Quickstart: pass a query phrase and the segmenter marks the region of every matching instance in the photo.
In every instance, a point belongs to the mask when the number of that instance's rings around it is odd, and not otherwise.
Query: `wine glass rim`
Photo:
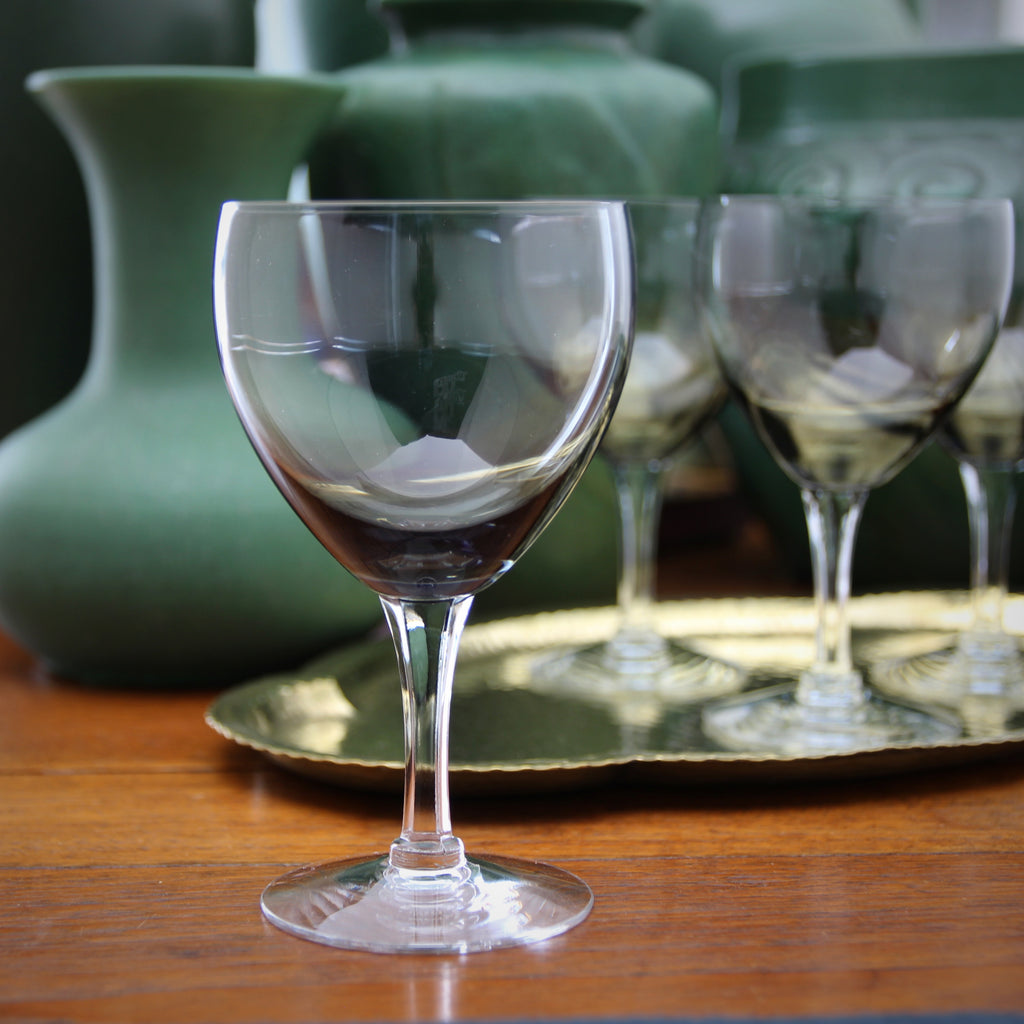
[[[998,208],[1013,205],[1009,197],[983,196],[894,195],[848,196],[774,193],[724,193],[708,198],[706,202],[720,207],[757,205],[829,210],[912,209]]]
[[[476,200],[444,199],[385,199],[230,200],[223,203],[223,210],[236,212],[297,214],[359,212],[428,212],[461,213],[488,212],[548,213],[556,211],[579,212],[604,209],[611,210],[624,209],[626,203],[622,200],[587,198],[553,198],[549,199]]]

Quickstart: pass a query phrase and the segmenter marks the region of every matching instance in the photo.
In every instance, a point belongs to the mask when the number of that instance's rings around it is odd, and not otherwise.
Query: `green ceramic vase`
[[[79,172],[65,138],[24,88],[25,77],[37,68],[122,64],[252,65],[254,56],[253,0],[4,0],[0,5],[0,133],[5,155],[0,164],[0,194],[19,200],[0,204],[0,238],[19,240],[0,253],[0,301],[5,329],[0,342],[0,436],[35,417],[68,394],[82,374],[88,358],[92,296],[88,210]],[[44,259],[49,270],[45,278],[34,270]],[[48,301],[55,287],[60,289],[61,302]],[[47,315],[41,319],[38,308],[47,303]]]
[[[212,315],[211,267],[219,207],[225,199],[281,198],[315,131],[338,101],[334,81],[268,77],[240,69],[122,68],[47,71],[33,75],[28,86],[64,131],[82,168],[93,226],[96,312],[86,373],[70,397],[6,438],[0,448],[0,622],[55,674],[98,683],[184,686],[219,684],[297,662],[369,627],[380,616],[375,599],[343,572],[296,518],[264,472],[239,425],[219,371]],[[63,301],[58,288],[47,303]],[[45,277],[45,261],[32,269]]]
[[[735,61],[756,54],[780,57],[828,47],[883,50],[923,45],[923,36],[916,17],[906,0],[660,0],[633,26],[632,39],[642,52],[696,72],[719,90],[728,67]]]
[[[700,195],[715,190],[718,180],[717,102],[710,88],[696,76],[638,54],[628,44],[627,29],[646,6],[641,0],[381,0],[396,30],[390,54],[338,73],[344,88],[339,107],[311,162],[311,188],[317,197],[508,199],[528,197]],[[608,470],[597,460],[553,522],[512,572],[478,597],[477,607],[482,615],[614,601],[619,518]]]

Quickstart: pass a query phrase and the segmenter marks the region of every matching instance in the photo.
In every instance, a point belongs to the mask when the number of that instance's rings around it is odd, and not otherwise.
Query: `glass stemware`
[[[599,444],[625,374],[632,331],[632,261],[628,222],[621,203],[572,201],[492,203],[237,203],[224,206],[215,259],[215,310],[223,372],[244,428],[268,472],[299,516],[343,566],[378,593],[398,654],[405,719],[406,764],[402,830],[387,852],[294,871],[266,887],[261,900],[266,917],[284,930],[325,944],[379,951],[468,952],[546,939],[582,921],[593,903],[589,887],[556,867],[498,857],[468,857],[451,827],[448,785],[448,723],[457,647],[475,593],[507,572],[561,505]]]
[[[950,646],[910,657],[885,660],[872,668],[872,679],[880,688],[915,700],[934,701],[958,709],[972,731],[1001,730],[1014,706],[1024,705],[1024,666],[1019,639],[1005,630],[1004,609],[1009,587],[1009,556],[1017,494],[1017,477],[1024,464],[1024,340],[1020,304],[1016,300],[978,377],[942,428],[939,437],[956,462],[967,502],[971,559],[971,623]]]
[[[719,410],[726,396],[726,386],[710,342],[701,328],[693,285],[694,257],[701,204],[698,199],[670,198],[659,200],[632,200],[626,203],[633,233],[636,275],[636,328],[629,370],[618,405],[599,449],[612,468],[618,498],[621,532],[619,552],[618,621],[615,635],[600,644],[556,653],[535,665],[535,681],[540,686],[580,692],[616,703],[624,713],[646,707],[646,700],[692,701],[738,689],[745,675],[736,667],[704,655],[676,639],[663,636],[655,624],[655,576],[657,535],[666,474],[682,451]]]
[[[848,204],[796,197],[724,197],[707,204],[702,218],[700,269],[707,325],[733,391],[776,461],[801,489],[809,533],[818,623],[814,663],[791,685],[750,692],[704,708],[705,733],[725,747],[795,753],[938,741],[956,736],[961,727],[953,718],[885,698],[867,688],[853,658],[846,610],[856,530],[869,491],[892,477],[918,452],[960,400],[990,350],[1008,301],[1013,261],[1012,204],[1002,200],[887,200]]]

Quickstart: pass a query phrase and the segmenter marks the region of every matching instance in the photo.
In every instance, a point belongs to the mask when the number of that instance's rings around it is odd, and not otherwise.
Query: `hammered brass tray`
[[[467,628],[460,651],[451,719],[451,775],[453,792],[524,792],[590,785],[616,779],[675,785],[714,782],[757,782],[883,774],[1024,752],[1024,709],[1016,707],[996,729],[943,744],[797,756],[729,752],[717,749],[701,734],[699,706],[668,701],[595,699],[554,693],[535,685],[531,669],[537,658],[568,646],[597,642],[610,634],[617,622],[614,608],[601,608],[545,613],[490,622]],[[394,652],[389,638],[353,645],[315,660],[299,672],[263,678],[226,691],[208,710],[207,722],[221,734],[298,773],[358,789],[397,790],[402,785],[403,738],[401,700]],[[661,630],[695,649],[749,669],[746,689],[770,685],[808,663],[813,655],[813,602],[786,597],[665,602],[656,609]],[[862,664],[900,655],[922,653],[947,643],[970,618],[964,594],[924,592],[864,596],[851,601],[855,659]],[[1024,598],[1013,596],[1007,610],[1007,625],[1024,634]]]

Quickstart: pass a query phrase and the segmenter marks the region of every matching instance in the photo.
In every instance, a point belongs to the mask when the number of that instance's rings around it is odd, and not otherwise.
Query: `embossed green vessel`
[[[695,76],[637,53],[627,41],[628,26],[647,6],[642,0],[382,0],[382,7],[395,26],[395,40],[389,55],[339,72],[344,95],[311,165],[311,191],[319,198],[516,198],[542,196],[612,196],[700,195],[718,188],[717,100],[708,85]],[[512,573],[477,598],[481,613],[606,602],[614,598],[618,519],[606,468],[596,463],[551,525]]]
[[[29,86],[67,136],[83,171],[92,219],[96,277],[96,312],[87,372],[69,398],[6,438],[0,448],[0,623],[57,674],[99,683],[185,686],[221,683],[296,662],[366,628],[380,617],[375,598],[342,571],[299,522],[262,469],[237,420],[218,365],[212,314],[212,257],[220,205],[227,198],[281,198],[312,137],[338,100],[334,80],[275,78],[240,69],[120,68],[53,70],[32,75]]]
[[[640,51],[698,73],[717,89],[722,86],[723,72],[734,61],[756,55],[780,58],[830,48],[869,50],[902,49],[923,44],[923,34],[910,4],[903,0],[659,0],[633,27],[631,35]]]
[[[487,198],[546,195],[700,194],[717,184],[717,105],[708,87],[696,77],[642,56],[631,49],[623,31],[646,5],[640,0],[383,0],[382,9],[398,23],[404,43],[387,57],[341,72],[345,90],[330,136],[314,166],[313,189],[319,195],[428,198]]]

